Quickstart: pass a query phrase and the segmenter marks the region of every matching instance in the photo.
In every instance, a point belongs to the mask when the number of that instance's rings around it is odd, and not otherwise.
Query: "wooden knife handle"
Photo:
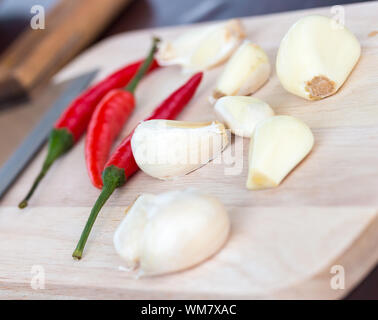
[[[89,44],[104,28],[119,11],[132,0],[61,0],[45,18],[45,29],[34,30],[29,27],[21,36],[5,53],[0,62],[0,100],[11,96],[15,96],[28,91],[40,82],[50,77],[81,50]]]

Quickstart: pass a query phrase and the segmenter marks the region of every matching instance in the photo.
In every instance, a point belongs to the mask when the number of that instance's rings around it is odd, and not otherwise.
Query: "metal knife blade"
[[[71,101],[79,95],[90,83],[99,70],[94,70],[78,77],[72,80],[67,89],[62,93],[49,110],[44,115],[38,124],[3,166],[0,170],[0,200],[21,172],[27,165],[38,151],[47,139],[50,132],[55,122]]]

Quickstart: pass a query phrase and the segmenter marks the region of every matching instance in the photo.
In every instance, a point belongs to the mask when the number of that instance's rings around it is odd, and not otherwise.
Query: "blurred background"
[[[352,0],[287,0],[283,1],[277,0],[162,0],[131,0],[124,2],[127,4],[117,14],[107,27],[98,35],[97,40],[112,34],[138,29],[181,24],[185,24],[204,21],[225,19],[235,17],[258,15],[292,10],[359,2]],[[39,4],[44,6],[48,11],[61,0],[0,0],[0,53],[3,52],[30,23],[31,14],[29,9],[34,5]]]
[[[56,72],[83,50],[93,44],[111,35],[138,29],[167,26],[273,13],[278,12],[344,4],[359,2],[351,0],[184,0],[0,0],[0,167],[2,166],[37,123],[59,94],[64,88],[51,87],[49,80]],[[377,267],[364,282],[349,295],[346,299],[368,299],[377,298],[378,276]],[[31,8],[36,5],[41,5],[46,11],[46,30],[32,30],[30,23],[32,17]],[[42,68],[37,70],[37,66]]]

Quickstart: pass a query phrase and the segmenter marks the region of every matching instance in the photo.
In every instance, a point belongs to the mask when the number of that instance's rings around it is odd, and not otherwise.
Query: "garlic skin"
[[[334,94],[339,90],[351,72],[360,57],[361,47],[356,37],[347,29],[332,19],[323,16],[313,15],[301,19],[292,26],[282,40],[277,54],[276,67],[278,77],[281,83],[286,90],[296,95],[309,100],[318,100]]]
[[[188,72],[204,71],[212,68],[222,63],[229,58],[234,51],[240,44],[245,35],[244,27],[238,19],[233,19],[225,22],[203,27],[184,33],[176,39],[171,42],[167,41],[163,42],[159,47],[156,57],[160,65],[166,66],[169,65],[180,65]]]
[[[303,160],[313,147],[314,143],[314,137],[309,127],[301,121],[293,117],[281,115],[269,118],[258,124],[250,143],[249,154],[249,169],[246,188],[254,190],[277,187],[284,178]]]
[[[230,229],[230,220],[226,210],[219,200],[211,196],[202,193],[194,189],[187,189],[169,192],[158,195],[144,194],[138,197],[117,229],[114,236],[114,245],[117,252],[125,261],[128,267],[139,268],[139,275],[159,275],[179,271],[193,266],[203,261],[216,253],[226,242]]]
[[[149,120],[139,124],[135,130],[131,142],[132,151],[136,162],[140,169],[150,176],[165,180],[185,175],[195,170],[204,165],[221,154],[228,143],[228,138],[227,133],[223,124],[216,121],[203,123],[204,122],[193,122],[166,120]]]
[[[250,41],[246,40],[243,43],[232,56],[230,60],[226,64],[225,68],[218,81],[211,100],[213,101],[223,96],[242,95],[249,95],[257,91],[269,78],[271,70],[269,59],[265,52],[258,46]]]
[[[218,99],[214,107],[217,114],[224,122],[231,132],[238,136],[250,138],[254,131],[256,126],[259,122],[268,118],[274,116],[274,112],[270,106],[263,101],[253,97],[247,96],[226,96]]]

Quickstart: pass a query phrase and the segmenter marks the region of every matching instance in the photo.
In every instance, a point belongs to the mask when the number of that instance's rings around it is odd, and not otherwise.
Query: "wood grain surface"
[[[216,161],[179,180],[162,182],[138,172],[123,188],[116,191],[101,213],[90,238],[82,261],[73,261],[71,255],[92,205],[99,193],[90,183],[86,172],[83,154],[83,141],[66,156],[56,163],[30,203],[30,208],[21,212],[16,207],[41,165],[46,150],[42,151],[13,188],[1,202],[0,215],[0,298],[7,298],[290,298],[322,298],[331,299],[343,297],[365,276],[378,261],[378,228],[376,191],[378,187],[378,115],[376,90],[378,83],[378,38],[368,36],[371,31],[377,29],[376,15],[378,3],[374,3],[345,6],[346,26],[357,36],[362,45],[362,56],[357,66],[339,93],[322,101],[310,102],[289,94],[280,85],[273,71],[270,81],[254,95],[268,102],[277,113],[293,115],[305,121],[314,131],[316,146],[308,158],[276,189],[254,192],[245,189],[248,140],[234,142],[244,147],[241,157],[230,153],[231,147],[226,150],[221,161]],[[230,239],[222,251],[208,261],[193,269],[162,277],[135,279],[135,275],[120,268],[122,262],[113,249],[112,236],[123,215],[124,208],[141,192],[157,193],[191,186],[221,198],[229,211],[233,225]],[[121,34],[100,43],[83,54],[60,73],[55,80],[59,82],[101,66],[100,78],[122,65],[145,54],[152,34],[171,39],[192,25]],[[299,18],[312,13],[331,15],[329,8],[325,8],[243,19],[249,38],[266,50],[273,65],[279,43],[288,28]],[[124,130],[123,137],[170,92],[189,77],[174,66],[156,71],[143,81],[137,91],[138,107]],[[215,119],[215,114],[206,100],[222,67],[207,73],[197,95],[179,118],[198,121]],[[331,268],[336,265],[344,266],[346,279],[345,290],[333,290],[330,285],[332,277]],[[45,272],[45,289],[32,290],[33,266],[41,266]]]

